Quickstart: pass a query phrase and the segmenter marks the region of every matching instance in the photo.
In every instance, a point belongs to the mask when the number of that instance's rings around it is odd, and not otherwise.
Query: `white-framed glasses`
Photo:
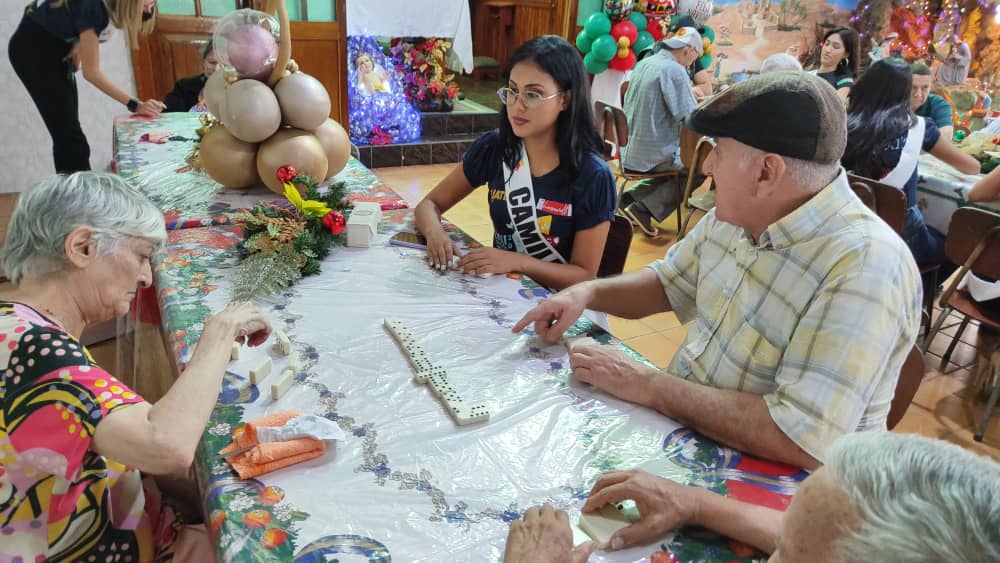
[[[548,96],[543,96],[542,94],[533,91],[519,92],[508,87],[502,87],[497,92],[499,98],[504,104],[509,106],[515,104],[519,98],[527,109],[531,109],[536,107],[545,101],[562,95],[564,92],[557,92]]]

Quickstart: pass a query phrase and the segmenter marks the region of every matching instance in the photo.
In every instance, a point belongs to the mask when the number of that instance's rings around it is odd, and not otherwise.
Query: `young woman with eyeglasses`
[[[457,265],[464,271],[481,275],[520,272],[551,288],[560,289],[596,277],[614,212],[616,192],[613,174],[598,152],[600,146],[586,76],[580,56],[572,45],[558,36],[551,35],[532,38],[513,53],[503,74],[509,82],[497,92],[504,104],[499,115],[499,130],[484,134],[468,149],[461,163],[420,202],[415,211],[417,229],[427,238],[427,258],[432,268],[447,269],[457,252],[452,240],[441,225],[441,216],[483,184],[487,184],[487,200],[494,229],[493,248],[477,248],[462,256]]]

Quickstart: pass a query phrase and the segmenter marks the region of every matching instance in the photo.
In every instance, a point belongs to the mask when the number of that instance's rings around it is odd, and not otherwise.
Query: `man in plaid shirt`
[[[717,184],[716,206],[689,235],[671,247],[664,258],[641,271],[575,285],[542,302],[514,327],[517,332],[533,322],[537,333],[548,341],[558,341],[586,307],[632,319],[672,310],[690,327],[685,341],[665,372],[632,360],[611,347],[581,346],[571,352],[571,365],[577,378],[623,399],[648,406],[712,439],[751,454],[814,470],[823,462],[825,449],[839,436],[855,431],[883,431],[902,364],[914,344],[920,324],[921,294],[919,272],[904,242],[852,193],[838,162],[846,144],[846,115],[836,92],[821,79],[799,72],[774,72],[740,83],[691,114],[686,124],[699,133],[716,137],[718,145],[703,166]]]

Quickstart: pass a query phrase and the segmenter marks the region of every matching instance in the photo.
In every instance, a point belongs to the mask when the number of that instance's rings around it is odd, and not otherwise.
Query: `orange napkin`
[[[300,438],[284,442],[268,443],[258,445],[251,450],[229,458],[229,463],[242,479],[247,479],[321,456],[326,451],[325,442],[311,438]]]
[[[229,452],[250,447],[251,449],[226,459],[242,479],[255,477],[285,467],[320,456],[325,452],[325,442],[312,438],[301,438],[280,442],[259,444],[256,427],[274,427],[283,425],[293,418],[300,415],[299,411],[292,410],[270,414],[246,423],[233,431],[233,442],[218,453],[224,456]]]

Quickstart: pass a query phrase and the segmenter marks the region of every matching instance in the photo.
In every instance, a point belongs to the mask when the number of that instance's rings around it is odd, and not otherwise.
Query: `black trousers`
[[[90,170],[90,148],[79,121],[79,105],[77,88],[71,62],[62,60],[71,50],[72,45],[50,34],[28,17],[24,17],[9,42],[8,55],[16,74],[24,85],[39,111],[52,139],[55,168],[58,173],[70,173],[83,170]]]

